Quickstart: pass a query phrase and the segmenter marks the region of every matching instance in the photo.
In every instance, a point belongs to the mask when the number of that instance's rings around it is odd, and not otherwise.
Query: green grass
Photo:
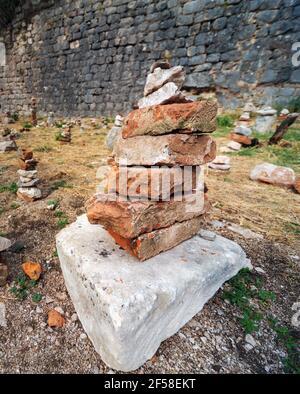
[[[246,334],[250,334],[259,331],[260,323],[263,319],[263,315],[261,311],[253,307],[253,300],[258,301],[262,306],[267,305],[270,301],[274,301],[276,298],[275,294],[262,288],[263,285],[261,279],[259,278],[248,269],[244,269],[239,272],[240,273],[229,282],[230,290],[224,291],[223,298],[228,300],[233,305],[237,306],[240,310],[242,314],[242,318],[238,319],[241,325]]]
[[[246,335],[250,334],[258,331],[262,321],[265,321],[276,334],[278,339],[286,350],[288,356],[282,360],[286,373],[291,373],[300,374],[300,356],[297,350],[297,340],[291,333],[288,327],[279,325],[277,321],[273,316],[269,316],[267,312],[270,307],[270,304],[276,300],[276,295],[271,291],[263,289],[263,280],[248,269],[243,269],[232,279],[228,282],[229,286],[229,290],[224,291],[222,297],[238,308],[243,316],[238,320]]]
[[[61,128],[65,125],[62,123],[56,122],[55,125],[55,127],[60,128]]]
[[[286,133],[283,138],[283,140],[292,141],[300,141],[300,129],[294,126],[295,127],[290,127]],[[273,132],[275,131],[262,134],[254,131],[251,136],[252,138],[256,138],[260,141],[265,142],[263,141],[268,141],[272,136],[275,133]]]
[[[33,150],[37,152],[48,153],[54,150],[53,147],[52,147],[48,145],[45,145],[38,147]]]
[[[1,206],[0,207],[0,215],[1,215],[5,212],[5,208]]]
[[[26,129],[30,129],[34,126],[30,123],[27,122],[23,124],[23,128]]]
[[[282,361],[284,365],[285,371],[292,374],[300,374],[300,354],[298,350],[299,342],[291,333],[288,327],[282,326],[278,324],[277,320],[273,317],[269,317],[268,320],[270,326],[277,335],[277,339],[285,348],[288,354],[287,358],[283,359]]]
[[[32,294],[32,300],[34,303],[38,303],[42,300],[43,296],[39,293],[36,293]]]
[[[300,224],[292,222],[290,222],[285,224],[285,228],[287,232],[292,233],[296,235],[300,235]]]
[[[252,147],[248,148],[244,148],[239,151],[231,153],[229,154],[243,157],[253,157],[257,155],[257,154],[262,152],[263,151],[259,148],[255,147]]]
[[[64,212],[62,211],[56,211],[54,215],[56,215],[54,216],[60,218],[66,216]]]
[[[217,130],[213,133],[213,137],[219,138],[221,137],[225,137],[232,131],[232,127],[230,127],[222,126],[224,127],[218,126]]]
[[[58,180],[53,183],[52,188],[54,190],[58,190],[60,188],[73,188],[73,185],[68,184],[65,180]]]
[[[64,218],[66,217],[62,218],[57,221],[57,226],[60,228],[58,229],[62,229],[66,227],[69,223],[68,218]]]
[[[58,218],[57,225],[59,229],[63,229],[67,225],[69,224],[69,221],[67,217],[65,212],[61,211],[56,211],[54,214],[54,216]]]
[[[19,115],[18,112],[14,112],[11,117],[12,117],[12,118],[16,123],[19,119]]]
[[[17,193],[18,187],[16,183],[14,181],[13,183],[6,185],[0,185],[0,193],[7,192],[9,192],[15,194]]]
[[[12,208],[10,209],[16,209],[20,207],[20,204],[15,202],[13,202],[10,207]]]
[[[217,117],[217,122],[218,126],[224,128],[222,127],[227,127],[227,128],[235,126],[234,125],[234,117],[231,115],[222,115]]]
[[[103,121],[104,125],[107,125],[111,123],[114,123],[115,119],[114,117],[105,117]]]
[[[62,132],[60,131],[56,133],[55,134],[55,140],[57,141],[61,141],[63,139]]]
[[[256,157],[264,161],[280,166],[290,167],[296,171],[294,172],[300,172],[300,145],[298,142],[300,131],[295,130],[289,135],[287,140],[294,143],[289,147],[285,147],[278,145],[267,145],[260,147],[255,147],[243,148],[239,151],[229,154],[233,156],[250,157]],[[266,141],[271,137],[272,133],[259,137],[262,142]],[[255,133],[254,137],[258,135]]]
[[[28,297],[29,293],[29,291],[37,285],[37,281],[32,280],[28,279],[24,273],[20,273],[17,277],[15,281],[15,285],[10,289],[11,293],[15,295],[16,298],[20,300],[24,300]]]
[[[48,200],[47,202],[47,206],[54,206],[54,210],[55,209],[59,206],[59,200],[55,199],[51,200]]]

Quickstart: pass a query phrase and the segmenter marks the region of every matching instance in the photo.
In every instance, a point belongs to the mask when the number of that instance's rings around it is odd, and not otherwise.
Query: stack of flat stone
[[[63,127],[61,132],[60,132],[58,136],[58,139],[62,145],[63,144],[71,143],[72,137],[71,128],[72,130],[72,125],[67,125]]]
[[[37,126],[37,101],[35,97],[34,96],[31,100],[31,122],[33,126]]]
[[[132,111],[125,120],[121,136],[116,143],[110,161],[111,170],[108,175],[106,193],[98,193],[87,202],[87,212],[90,223],[103,225],[119,245],[141,261],[146,260],[181,243],[197,234],[203,225],[203,215],[207,212],[209,205],[204,184],[201,175],[200,167],[214,160],[216,156],[216,145],[210,135],[216,128],[217,104],[210,101],[189,102],[180,91],[186,75],[181,67],[169,67],[164,63],[158,63],[152,68],[145,87],[145,97],[139,101],[139,109]],[[190,174],[188,185],[184,174],[188,165]],[[184,193],[181,199],[176,199],[183,189]],[[170,182],[162,182],[166,179]]]
[[[208,164],[208,167],[211,169],[219,171],[229,171],[231,167],[230,162],[230,157],[224,156],[217,156],[212,162]]]
[[[264,108],[258,111],[257,110],[257,115],[256,122],[254,127],[257,132],[262,134],[273,131],[275,124],[276,126],[277,118],[277,110],[276,110],[271,107],[264,107]]]
[[[238,143],[245,147],[256,146],[258,141],[254,138],[251,138],[252,131],[251,128],[245,126],[241,124],[238,124],[230,135],[230,140]]]
[[[40,180],[38,179],[36,167],[39,162],[33,158],[33,153],[31,150],[23,149],[19,149],[19,157],[18,161],[19,167],[18,173],[19,177],[17,194],[19,198],[25,200],[23,201],[31,202],[38,199],[42,197],[41,190],[37,186]]]
[[[113,150],[113,148],[117,140],[121,134],[124,119],[121,115],[117,115],[115,119],[114,125],[110,131],[109,132],[106,139],[106,146],[109,148],[107,149]]]
[[[17,134],[8,128],[6,128],[1,132],[0,147],[0,152],[6,152],[15,151],[17,150],[17,146],[15,140],[16,137],[17,139]]]

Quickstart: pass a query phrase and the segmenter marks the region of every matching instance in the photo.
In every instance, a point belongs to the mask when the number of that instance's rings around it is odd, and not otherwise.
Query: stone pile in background
[[[121,115],[117,115],[115,119],[114,125],[110,131],[109,132],[106,138],[106,146],[109,148],[107,149],[113,150],[113,148],[115,144],[121,133],[124,120],[124,119]]]
[[[258,111],[257,110],[257,115],[256,122],[254,128],[257,132],[263,134],[269,132],[271,132],[276,124],[277,118],[277,111],[274,109],[270,107],[264,107],[264,108]]]
[[[33,126],[37,126],[37,101],[35,97],[34,96],[31,100],[31,122]]]
[[[293,186],[295,191],[299,194],[300,194],[300,176],[298,176],[295,180],[294,184]]]
[[[214,170],[229,171],[231,167],[230,162],[230,157],[224,156],[217,156],[212,162],[208,164],[208,166],[209,168]]]
[[[18,150],[17,149],[17,145],[15,141],[16,138],[18,138],[18,133],[15,131],[8,128],[5,128],[5,129],[1,131],[0,142],[0,153],[14,151]]]
[[[284,108],[280,113],[279,118],[281,121],[286,120],[284,119],[288,119],[287,118],[290,113],[290,111],[288,109]]]
[[[282,186],[286,186],[289,187],[293,186],[296,182],[296,177],[294,172],[291,168],[278,166],[268,163],[263,163],[258,165],[251,171],[250,175],[250,179],[256,181]]]
[[[41,190],[37,187],[39,180],[37,176],[37,172],[36,168],[38,161],[33,158],[33,153],[31,150],[23,149],[19,149],[19,157],[18,159],[19,169],[17,173],[19,176],[17,196],[25,201],[30,202],[41,198],[42,196]]]
[[[55,113],[51,112],[48,114],[47,121],[47,127],[53,127],[55,124],[55,119],[54,114]]]
[[[72,138],[72,134],[71,129],[72,129],[72,125],[64,125],[61,130],[57,133],[56,138],[61,144],[64,144],[71,143]]]
[[[252,138],[251,115],[257,111],[256,107],[249,101],[244,107],[243,112],[236,125],[233,131],[231,132],[229,137],[231,141],[228,144],[223,150],[223,152],[227,152],[229,153],[233,151],[237,151],[244,147],[250,147],[258,145],[258,141],[256,138]]]
[[[111,170],[108,176],[107,187],[108,194],[98,194],[87,202],[87,212],[90,223],[103,225],[120,246],[134,256],[143,261],[171,248],[198,233],[203,223],[203,215],[209,206],[200,172],[197,167],[213,161],[216,155],[216,144],[208,133],[213,132],[216,128],[217,105],[210,101],[188,102],[180,90],[186,75],[182,67],[170,67],[168,63],[158,62],[152,67],[145,86],[145,97],[139,101],[139,109],[132,111],[125,120],[121,137],[117,139],[110,162]],[[176,192],[187,188],[183,176],[185,166],[191,166],[191,184],[189,188],[190,196],[184,196],[182,201],[175,201]],[[126,199],[113,201],[111,197],[113,193]],[[201,203],[196,205],[195,194],[201,194]],[[162,179],[170,179],[166,189],[163,185]],[[125,185],[121,185],[123,179],[125,179]],[[151,170],[149,166],[157,166]],[[191,203],[195,205],[191,210]],[[158,176],[159,182],[155,185]],[[138,188],[132,188],[136,184]]]
[[[4,252],[12,246],[13,242],[6,238],[0,236],[0,287],[5,286],[8,276],[8,268],[5,262],[3,256],[2,258],[2,253]]]

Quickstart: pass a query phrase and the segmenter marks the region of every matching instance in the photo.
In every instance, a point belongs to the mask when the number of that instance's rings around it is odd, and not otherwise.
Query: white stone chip
[[[183,103],[192,102],[190,99],[186,98],[182,92],[181,92],[176,84],[172,82],[168,82],[160,88],[146,97],[144,97],[138,101],[138,107],[143,108],[156,105],[171,103]]]

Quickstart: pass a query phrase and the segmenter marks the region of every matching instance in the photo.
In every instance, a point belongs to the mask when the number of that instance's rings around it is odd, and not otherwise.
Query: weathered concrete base
[[[136,370],[155,354],[161,342],[173,335],[195,315],[202,309],[204,304],[213,296],[223,283],[238,273],[240,269],[249,266],[245,253],[236,243],[219,236],[212,242],[196,236],[171,250],[142,263],[117,247],[110,235],[100,226],[90,224],[84,214],[74,223],[59,233],[57,237],[57,248],[66,285],[83,326],[104,362],[114,369],[125,371]]]

